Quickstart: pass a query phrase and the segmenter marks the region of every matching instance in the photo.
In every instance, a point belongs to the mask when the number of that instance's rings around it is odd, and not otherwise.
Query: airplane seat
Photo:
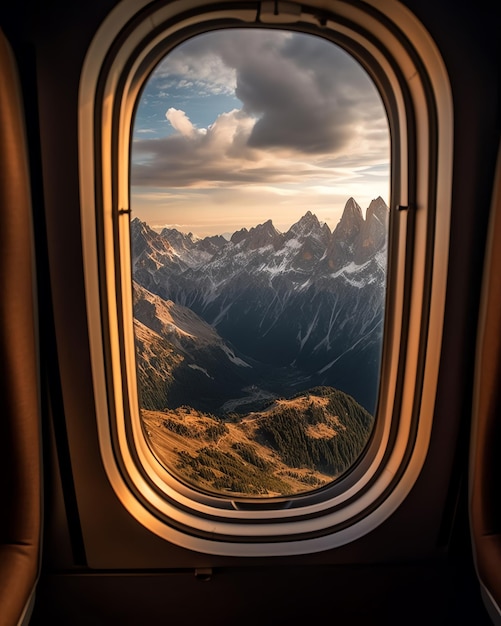
[[[2,368],[0,387],[0,496],[2,501],[0,519],[0,626],[10,626],[28,623],[39,570],[41,535],[41,470],[39,382],[35,312],[32,214],[29,172],[21,93],[14,56],[4,33],[0,31],[0,285],[2,292],[0,302],[0,361]]]
[[[489,239],[486,254],[481,311],[477,347],[474,400],[470,457],[470,523],[475,564],[485,605],[495,623],[501,625],[501,458],[500,453],[501,439],[501,249],[499,242],[501,235],[501,149],[498,156],[497,173],[492,202],[489,229]]]

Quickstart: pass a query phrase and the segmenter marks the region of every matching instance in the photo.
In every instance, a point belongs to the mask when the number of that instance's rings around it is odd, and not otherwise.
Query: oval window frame
[[[275,3],[201,2],[166,3],[126,0],[114,9],[100,28],[87,54],[80,84],[79,137],[81,212],[88,322],[100,450],[109,481],[125,508],[148,529],[172,543],[203,553],[237,556],[268,556],[301,554],[329,549],[356,540],[380,524],[401,504],[415,483],[425,460],[431,434],[445,302],[452,174],[452,100],[447,75],[434,42],[413,15],[394,0],[353,5],[343,2],[331,2],[329,10],[312,4]],[[207,30],[248,26],[300,30],[328,38],[345,49],[364,66],[378,86],[386,107],[390,124],[392,179],[386,312],[379,398],[374,432],[365,454],[348,474],[326,488],[294,498],[276,498],[268,501],[211,496],[190,488],[174,478],[154,457],[143,435],[139,418],[132,319],[132,294],[129,227],[129,162],[132,121],[139,91],[155,63],[181,41]]]

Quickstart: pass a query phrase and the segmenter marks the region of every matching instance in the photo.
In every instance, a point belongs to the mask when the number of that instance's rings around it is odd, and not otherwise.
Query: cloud
[[[358,176],[357,169],[378,166],[389,161],[389,138],[387,121],[381,101],[371,80],[352,58],[340,48],[318,37],[290,32],[263,30],[226,30],[195,37],[176,48],[157,68],[151,79],[179,85],[183,82],[187,94],[203,88],[209,93],[235,93],[243,108],[220,113],[206,129],[198,129],[183,110],[170,107],[165,115],[176,132],[164,138],[136,138],[133,144],[132,184],[136,185],[175,188],[195,188],[243,184],[288,184],[300,180],[316,185],[333,184],[336,178],[342,179],[349,170],[352,176]]]
[[[166,115],[177,132],[164,138],[156,139],[136,139],[133,143],[134,165],[132,169],[132,184],[139,185],[161,187],[193,187],[222,183],[226,181],[240,182],[256,177],[248,171],[256,168],[259,157],[250,153],[254,151],[247,146],[248,138],[255,121],[238,110],[220,114],[208,129],[196,129],[183,111],[170,108]]]
[[[305,35],[287,37],[261,46],[256,54],[245,55],[238,60],[236,96],[243,102],[243,108],[258,118],[249,140],[249,145],[262,148],[285,147],[312,154],[335,153],[350,149],[355,141],[384,116],[380,99],[370,79],[349,55],[341,49],[319,38]]]
[[[170,107],[165,114],[166,119],[170,122],[174,129],[179,132],[183,136],[189,138],[193,138],[199,135],[203,135],[206,133],[206,129],[197,129],[192,123],[184,111]]]
[[[157,81],[159,85],[169,89],[174,86],[178,88],[193,88],[197,91],[209,94],[234,94],[236,79],[235,68],[223,61],[217,49],[211,50],[210,40],[215,40],[209,33],[209,40],[205,34],[189,40],[172,51],[157,67],[152,78]]]

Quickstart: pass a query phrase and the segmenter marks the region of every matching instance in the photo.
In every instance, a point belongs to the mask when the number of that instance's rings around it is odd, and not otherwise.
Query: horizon
[[[319,221],[320,226],[327,225],[332,233],[340,220],[348,202],[352,200],[361,208],[364,221],[366,220],[367,211],[371,202],[381,199],[388,208],[388,204],[380,195],[372,199],[368,206],[364,209],[356,199],[351,196],[345,203],[338,221],[333,228],[326,222],[319,219],[315,212],[309,209],[298,219],[291,222],[288,226],[283,229],[277,227],[272,218],[266,219],[262,222],[248,226],[241,226],[232,231],[216,232],[203,235],[199,235],[191,231],[180,230],[181,225],[177,224],[160,224],[153,225],[142,219],[137,215],[131,219],[131,223],[137,219],[159,234],[165,229],[171,230],[175,230],[180,233],[186,235],[190,235],[196,238],[203,239],[207,237],[218,236],[222,236],[226,239],[229,240],[233,234],[243,229],[249,230],[263,225],[270,220],[274,228],[281,234],[285,234],[296,224],[310,213]]]
[[[182,232],[191,232],[200,237],[231,232],[260,223],[271,217],[276,228],[282,231],[310,210],[333,231],[340,218],[347,197],[356,197],[360,206],[368,206],[372,198],[380,196],[389,204],[389,133],[387,116],[379,93],[372,80],[358,62],[338,46],[314,35],[284,31],[228,29],[196,36],[182,43],[161,60],[144,85],[134,121],[131,151],[131,173],[130,206],[133,214],[158,228],[175,223]]]

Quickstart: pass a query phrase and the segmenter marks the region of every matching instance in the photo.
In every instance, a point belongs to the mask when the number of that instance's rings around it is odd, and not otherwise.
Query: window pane
[[[342,49],[318,37],[292,32],[250,29],[217,31],[198,36],[179,46],[160,62],[145,84],[138,105],[133,132],[131,188],[135,337],[141,415],[146,437],[155,455],[178,478],[197,488],[217,494],[266,497],[304,493],[328,484],[347,471],[362,453],[373,427],[379,378],[385,300],[389,173],[389,133],[385,111],[375,86],[360,65]]]

